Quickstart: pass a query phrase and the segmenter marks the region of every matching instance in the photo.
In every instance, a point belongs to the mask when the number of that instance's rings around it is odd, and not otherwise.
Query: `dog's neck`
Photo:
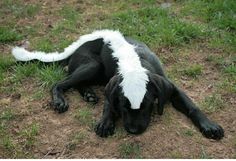
[[[118,71],[120,75],[121,75],[123,79],[120,85],[122,88],[125,97],[130,101],[131,107],[133,109],[139,109],[143,99],[146,93],[146,87],[149,80],[147,73],[147,69],[143,68],[141,64],[140,59],[138,55],[135,51],[135,46],[132,45],[128,43],[120,32],[116,31],[107,30],[103,30],[101,31],[97,31],[91,34],[96,34],[101,35],[101,39],[102,37],[105,43],[109,44],[109,47],[113,50],[112,54],[113,58],[117,60],[118,66]]]

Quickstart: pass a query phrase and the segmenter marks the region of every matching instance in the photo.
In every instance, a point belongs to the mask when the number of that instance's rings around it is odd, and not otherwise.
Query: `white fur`
[[[127,42],[123,36],[119,31],[105,30],[100,30],[80,37],[77,41],[73,43],[69,46],[61,53],[56,52],[45,54],[47,53],[37,51],[31,52],[28,51],[23,48],[18,47],[12,48],[12,53],[17,60],[22,61],[27,61],[35,59],[45,62],[51,62],[63,60],[73,54],[75,51],[77,49],[86,42],[89,41],[95,40],[99,38],[103,38],[104,43],[110,44],[110,47],[113,51],[112,56],[118,60],[118,68],[119,74],[123,77],[123,81],[120,84],[123,90],[124,96],[127,97],[131,104],[131,109],[139,109],[142,101],[146,92],[146,85],[149,80],[147,74],[147,70],[142,67],[138,55],[135,51],[135,47]]]

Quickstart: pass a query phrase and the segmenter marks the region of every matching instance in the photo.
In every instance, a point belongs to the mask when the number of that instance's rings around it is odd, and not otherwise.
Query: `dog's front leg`
[[[101,119],[97,124],[95,128],[95,130],[96,134],[100,136],[101,137],[109,137],[107,136],[112,135],[114,134],[115,126],[115,116],[113,111],[112,110],[111,104],[109,103],[107,99],[106,99],[104,103],[103,115]]]
[[[199,128],[203,135],[209,138],[217,140],[222,139],[220,138],[224,137],[224,131],[222,127],[216,123],[208,119],[205,114],[201,112],[199,108],[196,107],[196,106],[186,94],[182,91],[176,88],[176,90],[173,96],[172,97],[172,103],[175,108],[183,113],[192,120],[193,123]]]

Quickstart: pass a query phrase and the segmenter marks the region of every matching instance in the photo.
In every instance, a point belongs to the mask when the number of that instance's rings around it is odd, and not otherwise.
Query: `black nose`
[[[126,131],[132,134],[140,134],[145,131],[145,128],[141,127],[142,126],[137,127],[133,126],[125,126]]]

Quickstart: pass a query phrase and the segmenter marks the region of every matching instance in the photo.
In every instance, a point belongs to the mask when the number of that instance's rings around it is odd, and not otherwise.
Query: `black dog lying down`
[[[129,38],[123,37],[121,33],[117,31],[107,30],[100,30],[83,36],[64,50],[61,54],[57,53],[30,52],[18,47],[13,48],[12,53],[18,61],[27,61],[35,59],[44,62],[63,62],[68,64],[69,75],[63,80],[54,85],[52,92],[52,98],[55,109],[60,113],[64,112],[68,110],[68,102],[63,98],[63,93],[70,88],[76,88],[86,101],[96,103],[98,99],[96,95],[90,87],[92,85],[99,84],[106,85],[105,90],[105,99],[103,115],[95,129],[96,134],[102,137],[106,137],[114,133],[116,119],[121,117],[125,128],[129,133],[139,134],[145,131],[150,121],[151,112],[156,108],[161,116],[163,113],[164,104],[170,101],[175,108],[183,113],[192,120],[192,121],[200,130],[205,137],[215,139],[220,139],[224,136],[224,132],[221,126],[209,120],[196,106],[185,93],[174,85],[165,75],[158,59],[154,53],[143,43]]]

